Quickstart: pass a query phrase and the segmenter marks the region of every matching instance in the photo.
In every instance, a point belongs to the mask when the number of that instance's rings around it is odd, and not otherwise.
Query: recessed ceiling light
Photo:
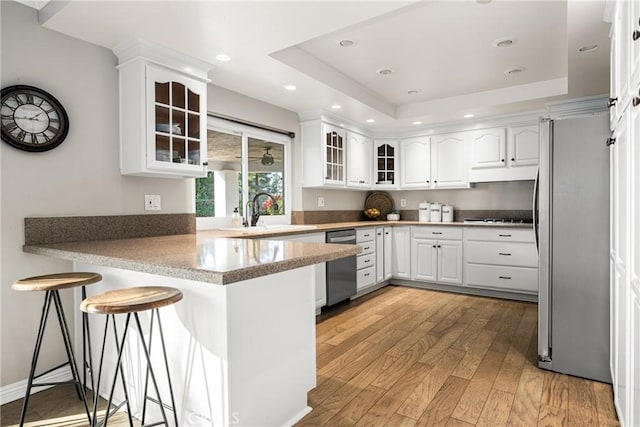
[[[462,117],[467,118],[473,118],[474,116],[474,114],[468,113],[470,114],[466,114]]]
[[[369,123],[373,123],[376,121],[373,119],[367,119],[366,122]]]
[[[342,108],[341,105],[335,104],[330,107],[333,109],[340,109]]]
[[[231,60],[231,57],[228,55],[224,53],[221,53],[215,56],[216,59],[222,62],[227,62]]]
[[[419,89],[410,89],[412,90],[408,90],[407,94],[412,95],[414,95],[419,93],[422,91]]]
[[[579,48],[578,51],[582,53],[592,51],[598,48],[598,46],[597,44],[593,44],[591,45],[586,45]]]
[[[475,1],[479,4],[487,4],[491,2],[493,0],[477,0]]]
[[[389,75],[393,73],[394,71],[393,69],[387,68],[384,68],[376,70],[376,74],[377,73],[381,75]]]
[[[352,47],[356,45],[357,43],[357,41],[349,39],[344,39],[340,41],[339,44],[342,47]]]
[[[424,122],[420,121],[414,121],[413,124],[416,125],[420,125]]]
[[[514,67],[504,71],[505,74],[509,75],[513,75],[521,73],[525,71],[527,69],[524,67]]]
[[[288,91],[294,91],[298,88],[294,85],[290,84],[287,84],[283,85],[284,89]]]
[[[509,37],[505,37],[493,41],[491,44],[494,47],[501,48],[508,47],[515,43],[515,40]]]

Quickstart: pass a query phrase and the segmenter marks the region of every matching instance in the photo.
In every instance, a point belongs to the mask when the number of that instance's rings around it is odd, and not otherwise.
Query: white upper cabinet
[[[348,187],[363,188],[371,188],[372,166],[372,140],[362,135],[352,132],[347,132],[347,157],[348,161],[347,166],[347,180],[346,184]]]
[[[344,188],[346,179],[346,165],[347,147],[345,130],[319,120],[301,123],[301,133],[303,170],[303,187],[321,187]]]
[[[517,166],[537,165],[539,161],[539,132],[538,125],[513,127],[509,129],[508,160],[510,167]]]
[[[167,51],[163,48],[138,40],[130,40],[115,48],[114,53],[118,56],[120,111],[120,166],[122,174],[157,177],[201,177],[206,175],[207,132],[206,127],[207,85],[206,71],[209,66],[197,60]],[[187,66],[191,68],[191,73],[181,71]]]
[[[398,172],[399,154],[398,142],[390,140],[375,140],[373,146],[374,171],[373,182],[373,186],[377,189],[398,189],[400,182]]]
[[[495,128],[478,131],[474,131],[472,144],[474,156],[472,166],[469,172],[469,181],[474,182],[511,181],[522,180],[534,180],[537,172],[537,167],[539,160],[539,128],[537,124],[532,124],[505,128]],[[506,144],[504,139],[506,134]]]
[[[401,188],[431,188],[431,145],[429,137],[420,137],[401,141]]]
[[[465,188],[469,187],[468,171],[468,162],[465,153],[466,138],[468,137],[469,132],[461,132],[449,134],[432,136],[431,140],[432,150],[431,174],[432,178],[432,188]]]
[[[472,141],[472,168],[487,168],[506,167],[506,135],[505,128],[492,128],[473,132]]]

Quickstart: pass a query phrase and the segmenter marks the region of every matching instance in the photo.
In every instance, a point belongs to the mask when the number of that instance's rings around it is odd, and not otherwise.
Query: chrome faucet
[[[273,209],[277,210],[278,208],[277,202],[274,197],[270,194],[265,192],[260,192],[255,195],[252,202],[247,202],[247,204],[252,203],[251,226],[256,226],[258,222],[259,218],[261,214],[259,210],[259,206],[258,201],[259,197],[264,196],[271,198],[273,205]]]

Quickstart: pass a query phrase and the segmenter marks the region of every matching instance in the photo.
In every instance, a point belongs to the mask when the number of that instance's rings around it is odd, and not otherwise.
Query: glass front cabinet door
[[[378,188],[395,189],[399,188],[399,179],[397,168],[399,151],[398,153],[398,141],[382,140],[376,140],[374,143],[374,164],[375,168],[374,181],[374,186]]]
[[[147,92],[147,107],[149,112],[147,119],[147,164],[150,169],[175,173],[185,176],[203,176],[204,169],[203,165],[206,161],[206,104],[204,103],[206,91],[206,84],[175,73],[148,65],[146,70]]]
[[[206,142],[207,68],[198,68],[186,58],[160,55],[161,48],[137,41],[129,41],[113,51],[118,55],[120,128],[120,170],[123,175],[181,178],[200,177],[206,176],[207,169]],[[188,66],[193,72],[179,71]]]
[[[323,123],[322,129],[324,138],[325,164],[325,171],[324,184],[344,186],[345,182],[345,154],[346,150],[345,141],[345,130]]]

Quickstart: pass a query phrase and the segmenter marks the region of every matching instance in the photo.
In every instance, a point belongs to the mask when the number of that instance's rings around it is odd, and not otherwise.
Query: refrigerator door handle
[[[534,184],[533,196],[532,207],[532,213],[534,233],[534,239],[537,252],[539,255],[539,247],[538,224],[538,220],[537,216],[538,206],[538,187],[540,172],[538,167]]]

